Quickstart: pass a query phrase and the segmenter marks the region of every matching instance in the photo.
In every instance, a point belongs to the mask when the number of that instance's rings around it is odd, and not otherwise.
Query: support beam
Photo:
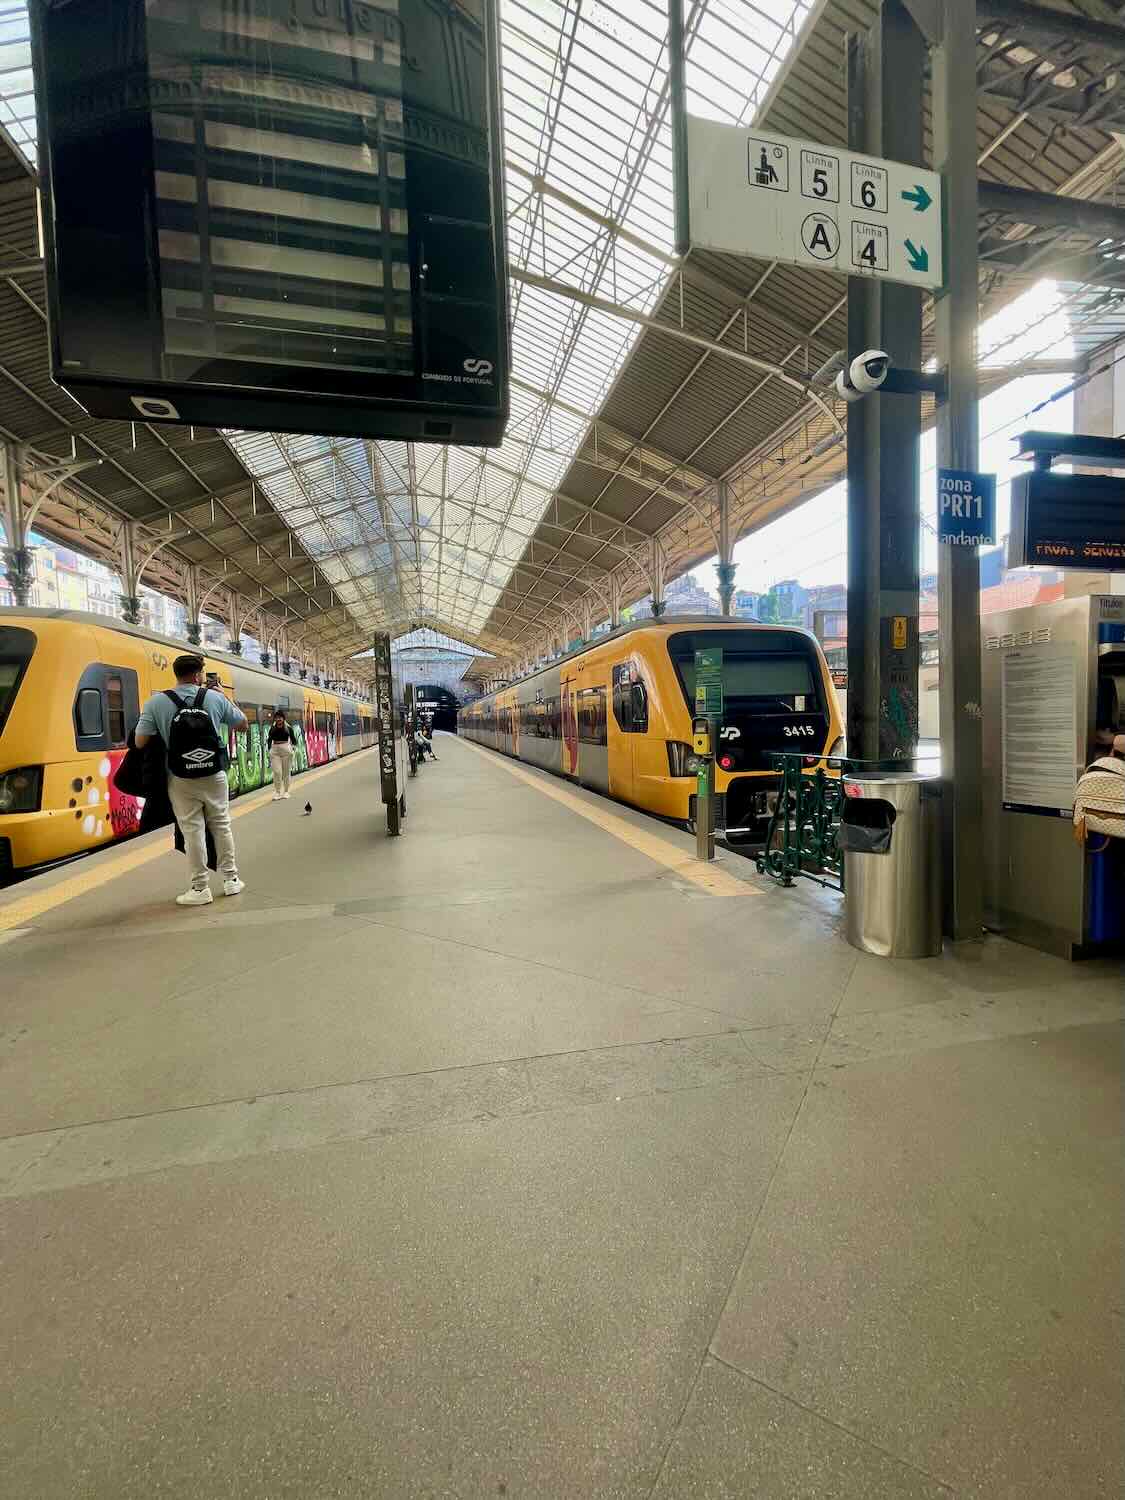
[[[918,730],[920,504],[918,474],[921,410],[920,396],[870,396],[848,408],[848,754],[868,759],[908,759],[916,753]],[[880,17],[867,34],[850,38],[848,54],[848,145],[853,150],[920,164],[923,158],[921,90],[902,87],[902,79],[922,79],[925,68],[925,40],[901,0],[885,0]],[[921,363],[921,293],[915,288],[853,276],[848,291],[848,355],[869,347],[893,349],[896,366],[918,369]]]
[[[958,247],[948,258],[947,291],[935,304],[935,338],[938,363],[948,371],[948,398],[937,410],[937,465],[975,471],[978,466],[978,398],[975,349],[978,309],[976,119],[963,105],[974,89],[977,57],[975,0],[946,0],[942,45],[934,50],[932,70],[933,162],[942,175],[949,245]],[[943,789],[943,865],[946,933],[955,940],[979,940],[983,923],[983,836],[979,561],[975,548],[940,547],[938,589],[941,762]]]
[[[674,247],[677,256],[686,257],[691,247],[689,205],[689,185],[684,8],[683,0],[668,0],[668,52],[669,110],[672,140],[673,166]]]
[[[975,41],[978,8],[980,22],[996,22],[994,29],[1002,35],[1016,37],[1025,42],[1051,46],[1062,44],[1085,51],[1091,49],[1125,59],[1125,29],[1120,22],[1094,19],[1070,10],[1062,11],[1033,4],[1025,0],[982,0],[976,9],[970,0],[968,8],[971,14]],[[948,41],[949,33],[947,27],[943,34]]]
[[[139,623],[140,611],[139,583],[140,579],[139,550],[135,522],[123,521],[119,538],[119,561],[123,592],[119,597],[124,621],[135,626]]]
[[[1039,192],[1004,184],[980,181],[978,191],[978,209],[980,213],[998,213],[1024,224],[1048,228],[1071,229],[1090,236],[1125,241],[1125,207],[1089,201],[1068,196]]]
[[[5,537],[4,556],[5,576],[17,606],[22,608],[28,605],[34,580],[34,566],[32,554],[28,545],[29,525],[22,489],[21,456],[14,443],[3,442],[0,449],[0,498]]]

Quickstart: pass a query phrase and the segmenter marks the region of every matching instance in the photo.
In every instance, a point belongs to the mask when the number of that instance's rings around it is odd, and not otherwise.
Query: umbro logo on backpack
[[[199,764],[211,764],[215,758],[215,754],[212,750],[200,747],[183,753],[183,759],[186,761]]]

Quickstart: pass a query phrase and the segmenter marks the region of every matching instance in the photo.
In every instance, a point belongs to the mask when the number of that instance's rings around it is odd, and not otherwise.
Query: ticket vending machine
[[[1119,947],[1125,936],[1125,851],[1112,848],[1104,855],[1090,855],[1075,843],[1071,827],[1076,780],[1093,760],[1110,752],[1104,742],[1111,733],[1125,733],[1125,595],[1096,595],[1057,601],[986,616],[982,621],[982,679],[986,925],[1004,935],[1070,959]]]

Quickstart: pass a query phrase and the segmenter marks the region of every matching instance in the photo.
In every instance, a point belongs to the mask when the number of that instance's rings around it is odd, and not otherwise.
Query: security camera
[[[846,372],[842,371],[836,376],[835,387],[837,392],[845,401],[854,402],[875,391],[885,382],[890,365],[891,357],[887,352],[868,349],[851,361]]]

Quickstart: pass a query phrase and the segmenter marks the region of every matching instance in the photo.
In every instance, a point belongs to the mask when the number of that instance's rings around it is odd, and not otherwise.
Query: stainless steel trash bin
[[[937,956],[942,950],[940,779],[926,773],[889,771],[846,774],[839,840],[844,853],[846,939],[857,948],[880,956],[901,957]]]

